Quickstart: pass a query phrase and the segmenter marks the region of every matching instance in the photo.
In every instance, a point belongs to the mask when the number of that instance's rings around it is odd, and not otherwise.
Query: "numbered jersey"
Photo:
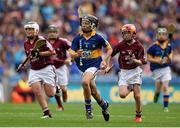
[[[100,64],[102,60],[101,56],[102,54],[102,50],[103,46],[105,48],[111,47],[109,43],[100,35],[94,32],[89,39],[87,39],[82,35],[80,34],[75,37],[72,43],[71,50],[76,51],[81,50],[83,51],[82,55],[83,53],[82,57],[79,57],[75,59],[77,67],[83,72],[87,69],[91,67],[94,67],[99,68]],[[82,66],[81,64],[82,62]]]
[[[144,65],[146,62],[144,54],[144,49],[142,45],[139,41],[135,40],[133,40],[133,41],[131,44],[127,44],[127,43],[123,41],[122,42],[118,42],[120,43],[114,47],[113,50],[112,56],[117,55],[115,54],[120,53],[119,56],[118,60],[120,69],[133,69],[137,67],[138,65],[132,62],[131,59],[133,57],[134,57],[139,60],[141,60],[141,61]]]

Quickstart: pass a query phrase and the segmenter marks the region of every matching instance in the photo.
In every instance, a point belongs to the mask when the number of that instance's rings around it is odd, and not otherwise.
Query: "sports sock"
[[[86,111],[90,111],[89,110],[91,111],[92,110],[91,103],[91,99],[85,99],[85,107]]]
[[[107,102],[103,99],[99,100],[96,100],[100,107],[104,110],[106,110],[107,106]]]
[[[143,112],[139,111],[136,111],[136,117],[141,117],[142,114],[141,113]]]
[[[168,107],[169,101],[169,95],[164,95],[163,97],[163,101],[164,107]]]
[[[42,110],[44,114],[45,115],[49,115],[50,112],[48,107],[44,107],[46,108],[42,108],[44,109]]]

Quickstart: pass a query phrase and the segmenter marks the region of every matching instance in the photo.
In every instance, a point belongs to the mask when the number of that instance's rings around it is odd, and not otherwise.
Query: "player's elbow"
[[[71,59],[72,58],[75,58],[79,56],[76,54],[70,54]]]
[[[145,59],[141,60],[142,65],[143,65],[147,64],[147,60],[143,60]]]
[[[109,54],[107,55],[112,55],[113,51],[112,47],[111,49],[110,47],[107,52]]]
[[[147,60],[149,62],[151,62],[152,59],[148,57]]]
[[[68,52],[71,58],[76,58],[78,55],[75,51],[70,48],[69,50],[68,48]]]
[[[153,57],[152,56],[148,54],[147,56],[147,60],[148,62],[152,62],[153,61]]]
[[[57,53],[55,52],[57,51],[53,50],[49,52],[52,54],[50,55],[55,55]]]

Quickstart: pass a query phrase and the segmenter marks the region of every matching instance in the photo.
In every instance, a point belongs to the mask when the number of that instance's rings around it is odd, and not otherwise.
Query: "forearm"
[[[136,59],[132,60],[134,61],[134,63],[140,66],[144,64],[141,60]]]
[[[79,54],[73,50],[72,49],[68,49],[68,52],[71,58],[74,59],[80,56],[79,55]]]
[[[113,51],[112,48],[109,48],[107,51],[106,55],[104,59],[105,62],[109,65],[111,61],[112,56],[111,58],[111,56]]]
[[[147,54],[147,60],[152,63],[161,64],[162,58],[160,57],[156,57],[149,54]]]
[[[74,59],[78,57],[79,57],[78,53],[74,52],[75,53],[70,53],[70,58]]]
[[[161,62],[160,58],[157,59],[153,58],[148,58],[148,61],[152,63],[155,63],[160,64]]]
[[[172,60],[173,55],[173,51],[167,56],[168,58],[168,59]]]
[[[49,51],[39,52],[39,55],[42,56],[48,56],[55,55],[56,54],[55,50],[53,51]]]

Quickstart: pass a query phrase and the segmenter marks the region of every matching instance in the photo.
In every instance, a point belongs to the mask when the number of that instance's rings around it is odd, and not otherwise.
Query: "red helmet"
[[[134,24],[126,24],[122,26],[121,30],[122,32],[126,31],[130,31],[134,34],[136,34],[136,28]]]

